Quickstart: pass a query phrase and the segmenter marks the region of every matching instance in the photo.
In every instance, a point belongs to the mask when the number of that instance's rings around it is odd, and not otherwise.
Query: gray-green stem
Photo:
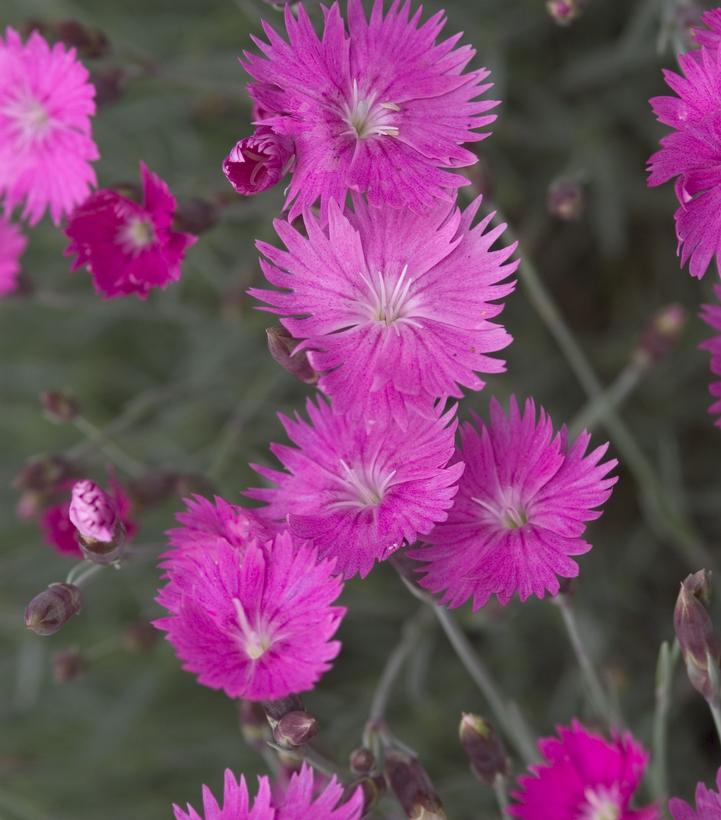
[[[661,804],[668,798],[667,746],[668,722],[671,703],[671,695],[674,671],[680,655],[680,646],[675,640],[672,649],[666,641],[661,646],[657,664],[655,706],[653,725],[653,751],[650,772],[651,786],[654,798]]]

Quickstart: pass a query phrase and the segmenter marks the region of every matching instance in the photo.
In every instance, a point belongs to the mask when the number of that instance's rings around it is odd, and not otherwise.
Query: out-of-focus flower
[[[576,577],[579,569],[572,557],[587,552],[592,546],[582,538],[587,522],[601,516],[600,506],[606,502],[617,479],[606,475],[618,464],[615,460],[602,462],[607,443],[586,454],[591,436],[585,432],[569,443],[565,427],[555,436],[551,419],[542,408],[538,420],[535,403],[529,398],[522,413],[514,396],[507,416],[496,399],[491,401],[491,425],[476,417],[473,423],[463,424],[457,460],[466,465],[454,506],[445,522],[438,524],[429,537],[430,545],[416,548],[410,555],[425,563],[421,585],[442,597],[444,604],[456,608],[472,598],[473,610],[481,608],[494,593],[503,605],[517,592],[523,602],[532,594],[540,598],[559,593],[559,577]]]
[[[549,14],[559,25],[566,26],[578,18],[583,9],[584,0],[547,0],[546,5]]]
[[[615,733],[610,742],[591,732],[576,720],[570,727],[557,727],[558,736],[539,740],[539,749],[544,761],[530,767],[530,773],[519,777],[518,790],[512,795],[516,802],[508,809],[511,816],[525,820],[601,820],[609,817],[615,820],[660,820],[661,814],[657,807],[651,806],[641,809],[631,809],[630,803],[641,781],[649,755],[630,733]]]
[[[314,781],[315,776],[311,767],[304,762],[299,772],[293,773],[282,797],[277,799],[272,796],[270,780],[266,776],[259,777],[259,789],[256,797],[252,801],[244,776],[237,780],[230,770],[226,770],[222,805],[215,799],[207,786],[203,788],[203,814],[199,813],[188,804],[186,811],[174,804],[175,820],[360,820],[363,804],[363,795],[361,789],[356,789],[348,800],[344,799],[344,787],[333,777],[320,791]]]
[[[54,583],[33,598],[27,606],[25,612],[25,624],[27,628],[41,636],[48,636],[57,632],[69,619],[81,610],[81,598],[79,588],[73,585],[64,583]]]
[[[470,46],[457,46],[460,34],[437,42],[446,20],[442,11],[421,24],[421,8],[410,17],[411,3],[393,3],[384,13],[382,0],[376,0],[370,20],[366,19],[360,0],[347,0],[347,31],[337,2],[325,13],[323,38],[318,37],[302,4],[297,7],[297,16],[286,6],[285,19],[288,43],[268,24],[263,25],[270,44],[257,40],[262,56],[246,52],[241,63],[254,80],[247,86],[254,101],[263,111],[263,125],[294,142],[296,159],[286,203],[292,220],[320,199],[323,213],[332,200],[342,205],[348,191],[367,192],[371,204],[395,208],[406,207],[420,214],[437,199],[452,200],[455,190],[469,181],[449,170],[474,164],[478,158],[462,144],[480,140],[489,134],[477,132],[496,119],[489,111],[498,103],[477,98],[489,89],[487,69],[463,73],[475,52]]]
[[[195,243],[196,237],[190,234],[173,231],[172,224],[176,209],[176,201],[165,182],[142,163],[140,167],[143,186],[143,203],[139,204],[111,189],[103,189],[94,193],[72,213],[65,232],[71,241],[65,255],[76,256],[72,266],[73,271],[85,266],[91,274],[96,291],[108,299],[136,294],[144,300],[152,288],[162,288],[180,278],[182,261],[188,247]]]
[[[14,224],[0,216],[0,298],[9,295],[17,290],[20,271],[20,258],[27,244],[27,239]]]
[[[577,221],[583,213],[585,202],[583,187],[577,179],[558,179],[551,184],[548,191],[547,206],[550,213],[563,221]]]
[[[420,217],[408,210],[371,209],[362,197],[354,197],[354,213],[345,214],[333,203],[327,229],[311,215],[305,214],[306,238],[284,221],[276,221],[275,228],[288,250],[282,251],[263,242],[257,246],[268,260],[261,263],[267,280],[281,290],[250,289],[250,293],[270,305],[273,311],[283,316],[282,323],[301,342],[296,351],[307,350],[311,366],[321,374],[319,386],[332,397],[337,410],[371,418],[388,413],[401,420],[408,406],[428,407],[438,396],[462,397],[462,387],[478,390],[485,384],[476,374],[503,372],[505,363],[487,355],[505,348],[512,339],[502,326],[489,321],[502,312],[503,304],[496,303],[512,292],[515,283],[507,281],[519,263],[508,261],[516,245],[491,250],[504,231],[505,224],[488,230],[492,216],[471,227],[481,204],[480,197],[464,211],[442,202]]]
[[[75,528],[69,519],[70,500],[61,503],[53,505],[42,512],[40,522],[46,543],[54,548],[58,553],[76,558],[83,557],[77,541]]]
[[[721,769],[718,770],[716,780],[716,791],[709,789],[702,781],[697,784],[695,795],[695,809],[679,798],[672,798],[669,803],[669,810],[674,820],[721,820]]]
[[[254,134],[237,142],[223,162],[223,172],[237,193],[245,196],[257,194],[274,186],[286,175],[292,164],[294,157],[292,143],[288,138],[277,134],[268,126],[258,126]]]
[[[88,667],[88,660],[77,647],[69,647],[53,653],[51,660],[51,664],[53,679],[58,683],[63,683],[71,681],[83,676]]]
[[[197,675],[199,682],[214,689],[222,689],[229,697],[256,700],[269,700],[312,689],[339,652],[340,643],[332,640],[345,610],[331,605],[341,592],[342,582],[334,573],[332,560],[317,560],[316,551],[306,544],[299,544],[286,532],[263,544],[253,539],[241,550],[220,538],[213,550],[195,549],[182,556],[179,571],[175,572],[173,553],[165,557],[163,566],[168,584],[158,597],[159,603],[170,611],[168,616],[154,622],[174,647],[186,670]]]
[[[247,490],[247,496],[269,503],[261,512],[277,523],[288,519],[290,530],[299,538],[312,540],[322,557],[337,558],[337,570],[349,578],[358,573],[365,578],[376,561],[387,559],[406,542],[413,544],[418,536],[428,534],[436,522],[445,520],[457,491],[457,482],[463,470],[462,463],[447,467],[454,450],[455,408],[447,412],[433,411],[430,417],[412,414],[405,430],[389,416],[365,425],[338,412],[321,399],[316,403],[306,402],[310,424],[296,414],[295,419],[280,416],[289,438],[298,448],[271,444],[271,450],[287,470],[283,471],[253,465],[254,469],[276,486],[269,489]]]
[[[686,311],[680,304],[671,304],[656,312],[647,326],[634,352],[639,364],[646,366],[651,363],[660,361],[668,354],[678,341],[686,324]]]
[[[57,423],[66,423],[75,419],[79,412],[79,404],[76,398],[69,392],[57,390],[52,390],[41,393],[40,401],[47,417]]]
[[[56,37],[70,47],[75,48],[80,56],[86,59],[95,59],[105,56],[111,47],[105,34],[100,30],[73,19],[60,21],[54,26]]]
[[[76,58],[75,49],[67,50],[60,42],[52,47],[35,30],[24,45],[17,31],[8,27],[4,39],[0,36],[0,198],[4,198],[6,215],[19,205],[23,207],[22,216],[35,225],[49,208],[54,224],[86,198],[97,178],[91,164],[99,155],[91,134],[91,117],[95,113],[94,88],[88,80],[88,71]]]
[[[710,384],[709,390],[715,401],[709,409],[709,413],[717,416],[716,425],[721,428],[721,286],[716,286],[714,289],[718,302],[714,304],[704,305],[700,317],[718,334],[700,345],[701,349],[708,351],[711,355],[710,367],[713,376],[718,378]]]

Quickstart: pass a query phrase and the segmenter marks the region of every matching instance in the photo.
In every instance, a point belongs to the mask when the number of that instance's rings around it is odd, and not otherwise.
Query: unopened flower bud
[[[13,486],[22,491],[32,491],[42,493],[48,493],[55,492],[60,484],[74,477],[77,473],[76,467],[69,461],[61,456],[48,456],[34,459],[27,463],[13,480]]]
[[[52,421],[58,423],[67,423],[72,421],[77,417],[79,410],[79,406],[77,400],[70,394],[65,391],[46,391],[41,394],[41,403],[47,417]]]
[[[174,230],[191,233],[197,235],[204,233],[212,229],[218,223],[219,210],[217,205],[205,199],[196,197],[180,202],[176,211],[174,222]]]
[[[270,725],[273,729],[282,717],[287,714],[294,711],[305,711],[302,699],[297,695],[292,695],[278,700],[268,701],[262,701],[261,704]]]
[[[270,732],[267,719],[263,708],[259,703],[245,700],[241,700],[238,709],[238,714],[241,731],[246,742],[250,747],[259,751],[266,749],[266,743],[270,738]]]
[[[714,677],[718,676],[719,663],[721,659],[721,649],[705,604],[709,602],[710,590],[710,573],[705,570],[701,570],[686,577],[681,586],[674,612],[674,630],[679,643],[691,684],[710,702],[719,702],[719,695],[714,684]],[[711,664],[715,669],[708,669]]]
[[[548,12],[555,21],[560,25],[564,26],[568,25],[576,19],[580,14],[582,10],[583,4],[582,0],[547,0],[546,5]]]
[[[415,820],[445,820],[446,816],[439,798],[427,773],[416,758],[409,756],[398,751],[392,750],[387,753],[385,759],[385,770],[390,786],[408,817]]]
[[[148,508],[161,504],[170,498],[176,491],[176,486],[179,476],[175,473],[159,470],[154,470],[145,473],[139,477],[131,479],[125,486],[135,508]]]
[[[151,650],[159,640],[160,634],[156,628],[147,620],[139,620],[126,628],[121,635],[121,645],[128,652],[135,654],[142,654]]]
[[[228,180],[237,193],[246,196],[257,194],[277,184],[285,175],[289,169],[294,157],[292,146],[288,139],[278,135],[266,126],[258,126],[254,134],[237,142],[223,162],[223,170]]]
[[[69,647],[53,653],[51,660],[53,678],[57,683],[62,683],[74,680],[80,677],[86,672],[88,665],[87,660],[77,647]]]
[[[462,746],[469,759],[472,772],[479,780],[487,785],[492,786],[495,782],[497,777],[507,775],[509,770],[508,761],[504,748],[492,725],[478,715],[464,713],[460,722],[459,735]]]
[[[569,179],[560,179],[553,182],[548,190],[547,203],[548,211],[554,216],[564,221],[577,221],[583,213],[585,204],[583,188],[579,180]]]
[[[680,304],[671,304],[661,309],[653,316],[636,348],[634,355],[642,363],[650,363],[659,361],[668,355],[680,338],[686,323],[686,311]]]
[[[91,79],[96,91],[95,98],[96,104],[100,107],[111,105],[116,102],[123,96],[128,78],[124,69],[117,67],[114,67],[92,72]]]
[[[56,37],[68,46],[75,48],[80,56],[85,59],[96,59],[105,55],[109,50],[109,43],[105,34],[97,28],[89,27],[76,20],[64,20],[55,25]]]
[[[34,597],[27,606],[25,612],[25,624],[27,628],[39,635],[46,636],[56,633],[71,617],[79,612],[81,607],[80,591],[78,587],[64,583],[53,583],[45,590]]]
[[[304,745],[317,734],[318,725],[317,720],[311,715],[303,711],[291,711],[280,718],[273,730],[273,736],[276,742],[283,746],[299,747]]]
[[[318,379],[318,375],[311,366],[305,351],[293,353],[298,346],[299,342],[293,338],[287,330],[281,326],[273,326],[266,329],[269,352],[274,360],[287,371],[300,380],[308,384],[315,384]]]
[[[69,519],[77,531],[79,545],[86,559],[103,564],[113,563],[119,558],[124,542],[125,533],[123,525],[118,515],[115,501],[96,484],[88,479],[74,483],[69,511]]]
[[[356,749],[351,753],[349,763],[351,771],[357,774],[367,774],[372,771],[375,765],[375,757],[372,751],[364,746]]]

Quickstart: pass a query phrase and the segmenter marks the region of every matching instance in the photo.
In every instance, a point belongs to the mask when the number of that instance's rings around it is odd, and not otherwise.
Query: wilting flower
[[[0,217],[0,298],[14,292],[17,288],[20,267],[19,260],[26,247],[27,239],[14,224]]]
[[[263,544],[255,540],[248,542],[242,550],[222,539],[210,550],[193,550],[183,556],[179,574],[174,574],[173,553],[165,557],[164,568],[170,591],[161,590],[157,600],[169,610],[170,615],[154,622],[174,647],[186,670],[197,675],[199,682],[214,689],[222,689],[228,696],[257,700],[270,700],[312,689],[339,652],[340,643],[332,640],[345,610],[331,605],[343,589],[341,581],[334,573],[332,560],[317,560],[316,551],[306,544],[298,543],[286,532]]]
[[[463,425],[457,459],[466,465],[455,503],[446,522],[438,525],[429,536],[430,545],[415,549],[410,555],[425,562],[421,584],[435,593],[443,593],[443,603],[454,608],[472,598],[474,610],[483,606],[494,593],[501,604],[506,604],[517,591],[522,601],[533,594],[540,598],[559,591],[558,577],[577,577],[579,567],[571,557],[587,552],[592,546],[581,538],[587,522],[602,515],[598,509],[608,498],[616,478],[605,477],[618,463],[614,460],[600,462],[608,447],[607,443],[585,454],[591,437],[586,431],[570,443],[565,428],[554,436],[552,421],[542,408],[538,420],[534,401],[527,400],[522,414],[514,397],[507,417],[495,399],[490,403],[491,425],[486,425],[478,418]]]
[[[541,738],[538,745],[544,762],[530,766],[530,773],[520,777],[518,781],[519,788],[512,796],[517,802],[508,809],[511,816],[527,820],[632,820],[660,820],[661,814],[657,807],[651,806],[641,809],[631,809],[630,803],[643,775],[649,755],[630,733],[614,733],[611,741],[587,731],[577,720],[569,727],[557,727],[558,737]]]
[[[287,172],[293,160],[293,150],[290,140],[276,134],[267,126],[259,126],[254,134],[236,143],[223,162],[224,173],[236,192],[243,195],[252,195],[263,191],[277,184]]]
[[[440,396],[462,397],[461,387],[479,390],[484,384],[477,374],[504,371],[504,362],[486,355],[506,347],[512,339],[502,326],[489,321],[503,310],[503,305],[494,303],[512,292],[515,283],[506,281],[518,265],[507,261],[516,245],[491,251],[506,225],[487,230],[492,216],[471,227],[482,200],[478,198],[465,212],[441,202],[421,217],[406,210],[371,209],[361,197],[354,197],[355,213],[344,215],[335,203],[330,207],[328,227],[325,231],[313,216],[305,214],[307,238],[282,220],[274,224],[288,251],[283,251],[261,242],[258,247],[268,260],[261,264],[269,282],[284,291],[250,290],[251,294],[268,303],[273,311],[286,317],[281,321],[294,337],[305,341],[296,349],[307,350],[312,367],[323,374],[318,385],[332,397],[338,411],[355,411],[364,416],[390,413],[402,420],[408,405],[427,406]]]
[[[718,58],[718,48],[702,49],[678,57],[683,76],[670,71],[663,72],[666,82],[677,95],[651,98],[650,102],[658,120],[675,130],[661,139],[661,149],[649,159],[649,185],[656,186],[676,177],[676,193],[680,206],[675,214],[676,230],[682,267],[688,262],[691,276],[702,278],[713,259],[719,260],[721,251],[721,170],[718,159],[721,149],[721,111],[717,90],[721,82],[721,62]]]
[[[174,804],[175,820],[360,820],[363,806],[363,794],[358,788],[346,802],[342,785],[334,777],[324,786],[319,789],[318,784],[314,783],[314,771],[308,764],[304,763],[299,771],[292,774],[283,796],[279,799],[272,796],[270,780],[265,776],[259,777],[259,788],[255,800],[251,799],[244,776],[237,780],[230,770],[226,770],[222,805],[215,799],[207,786],[203,786],[203,814],[199,813],[188,804],[186,811]]]
[[[280,416],[288,436],[297,448],[272,444],[271,449],[287,471],[281,471],[253,465],[260,474],[276,485],[270,489],[247,490],[247,496],[269,502],[263,511],[271,520],[282,521],[288,518],[290,530],[299,537],[312,540],[321,556],[337,558],[337,569],[348,578],[358,573],[365,578],[376,561],[386,559],[405,543],[413,544],[418,536],[428,534],[436,522],[445,520],[457,491],[457,482],[463,470],[462,463],[446,466],[454,450],[455,408],[447,412],[434,411],[430,416],[413,414],[404,430],[390,416],[369,424],[361,424],[338,412],[321,399],[317,403],[307,402],[310,424],[296,414],[295,419]]]
[[[674,820],[721,820],[721,769],[718,770],[716,780],[716,791],[707,788],[704,783],[698,782],[696,789],[695,798],[696,806],[695,810],[684,801],[678,798],[671,799],[669,803],[669,810]]]
[[[717,415],[716,426],[721,427],[721,285],[714,288],[718,303],[704,306],[701,315],[702,319],[719,334],[702,343],[700,347],[711,354],[711,371],[713,375],[720,378],[709,386],[709,390],[715,401],[709,409],[709,413]]]
[[[103,189],[92,194],[70,217],[66,232],[71,241],[65,255],[77,257],[72,266],[73,271],[85,266],[92,275],[96,291],[106,298],[112,298],[136,294],[142,299],[146,299],[150,290],[178,280],[181,274],[181,265],[186,249],[197,240],[193,235],[172,230],[172,223],[176,208],[176,201],[165,182],[142,163],[140,167],[143,186],[143,204],[139,204],[111,189]]]
[[[439,12],[422,24],[420,7],[410,18],[410,3],[393,3],[384,15],[383,0],[376,0],[368,22],[359,0],[347,0],[347,33],[338,2],[326,13],[323,36],[319,39],[302,4],[297,7],[297,16],[286,7],[287,42],[266,23],[263,27],[270,43],[255,40],[263,56],[246,53],[241,63],[254,80],[249,86],[251,96],[264,113],[263,124],[294,142],[296,161],[286,201],[292,220],[320,198],[323,211],[332,199],[342,204],[349,190],[366,192],[372,204],[423,211],[437,198],[452,200],[454,191],[469,181],[447,170],[475,164],[477,157],[462,145],[488,136],[476,130],[490,124],[496,117],[486,113],[498,103],[476,99],[491,87],[484,82],[490,73],[485,69],[463,73],[475,52],[469,45],[456,48],[460,35],[436,42],[445,24],[445,13]]]
[[[51,48],[39,33],[33,32],[25,45],[15,29],[8,28],[4,39],[0,36],[0,198],[4,198],[6,214],[22,203],[23,217],[36,224],[48,208],[55,224],[87,196],[97,179],[90,163],[99,156],[91,134],[91,117],[95,112],[94,87],[88,80],[88,71],[76,58],[75,50],[58,43]]]

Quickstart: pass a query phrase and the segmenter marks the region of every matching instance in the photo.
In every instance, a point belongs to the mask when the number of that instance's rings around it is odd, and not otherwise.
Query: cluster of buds
[[[83,554],[87,559],[99,564],[110,564],[119,560],[125,541],[125,528],[118,515],[115,501],[95,483],[89,480],[82,480],[73,485],[69,514],[70,521],[76,529],[78,543]]]
[[[318,375],[311,366],[305,351],[297,351],[298,342],[281,326],[272,326],[266,330],[269,351],[273,359],[283,368],[292,375],[307,384],[315,384],[318,379]]]
[[[652,318],[645,330],[633,354],[634,359],[640,366],[647,366],[666,357],[678,341],[686,324],[686,312],[680,304],[671,304],[658,311]]]
[[[80,589],[76,586],[65,583],[53,583],[45,590],[34,597],[27,606],[25,612],[25,624],[28,629],[41,636],[48,636],[57,632],[69,619],[80,611],[81,607]]]
[[[462,746],[469,760],[471,769],[478,780],[489,786],[493,786],[499,778],[505,778],[509,772],[509,762],[505,750],[492,725],[480,716],[469,713],[463,713],[459,728],[459,735]]]
[[[690,682],[699,693],[710,703],[718,705],[721,700],[718,685],[721,648],[707,609],[710,598],[710,573],[705,570],[701,570],[686,577],[681,586],[674,612],[674,629],[682,654]]]
[[[583,10],[584,0],[547,0],[546,5],[548,12],[557,24],[564,26],[569,25],[578,18]]]
[[[317,720],[311,715],[305,711],[301,698],[295,695],[275,701],[263,701],[262,706],[275,741],[279,746],[294,748],[302,746],[309,742],[316,734],[318,727]]]

